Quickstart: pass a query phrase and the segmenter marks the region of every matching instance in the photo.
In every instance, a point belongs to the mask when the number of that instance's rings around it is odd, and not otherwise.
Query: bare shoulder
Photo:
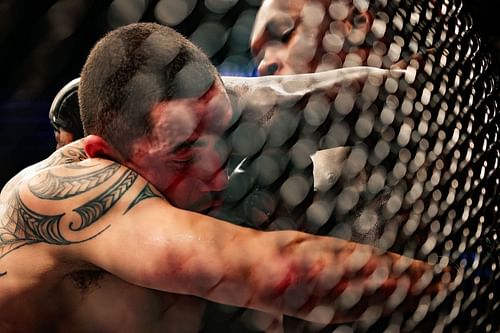
[[[76,141],[61,148],[52,153],[49,157],[24,169],[14,176],[4,187],[1,192],[2,194],[9,193],[26,177],[30,177],[35,173],[42,170],[60,165],[73,164],[87,159],[88,157],[84,150],[83,139]]]
[[[0,277],[10,274],[9,267],[15,270],[14,257],[21,259],[31,251],[38,257],[42,258],[44,254],[53,257],[64,253],[65,246],[84,243],[99,236],[110,227],[102,217],[113,215],[122,215],[145,199],[162,196],[135,172],[113,161],[102,159],[88,159],[79,143],[57,151],[44,161],[24,170],[10,181],[0,194]]]

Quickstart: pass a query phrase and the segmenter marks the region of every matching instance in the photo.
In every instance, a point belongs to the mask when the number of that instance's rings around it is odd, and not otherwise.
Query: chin
[[[219,200],[210,192],[205,192],[191,191],[187,192],[181,191],[177,191],[171,201],[173,205],[179,208],[197,212],[203,213],[219,205]]]

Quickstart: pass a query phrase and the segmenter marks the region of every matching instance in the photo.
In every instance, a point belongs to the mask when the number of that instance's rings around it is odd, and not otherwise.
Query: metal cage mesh
[[[349,239],[452,268],[463,273],[456,276],[458,287],[446,294],[440,292],[434,297],[423,296],[417,299],[416,310],[408,314],[397,306],[408,294],[401,286],[387,300],[394,309],[390,316],[382,316],[378,307],[365,308],[366,318],[361,321],[325,326],[286,317],[281,328],[286,332],[500,332],[498,287],[500,278],[499,261],[500,114],[499,76],[497,65],[485,46],[461,0],[414,1],[410,0],[352,0],[356,6],[369,8],[374,18],[372,28],[361,36],[336,35],[334,24],[322,44],[326,49],[325,68],[366,65],[353,55],[345,62],[339,61],[336,53],[343,43],[349,43],[355,51],[362,45],[372,52],[367,65],[385,68],[402,59],[408,64],[404,73],[395,71],[383,78],[375,76],[364,80],[345,80],[334,93],[311,93],[292,103],[275,104],[264,95],[245,96],[245,104],[232,95],[236,117],[226,136],[224,149],[230,152],[228,166],[232,172],[223,208],[211,214],[238,224],[262,230],[297,230]],[[107,8],[101,2],[97,22],[107,21],[104,30],[136,21],[153,21],[173,26],[205,51],[223,74],[255,75],[255,64],[250,55],[248,41],[260,1],[187,0],[183,1],[115,1]],[[254,311],[211,303],[207,310],[201,332],[267,332],[272,319]],[[48,10],[47,18],[53,26],[67,25],[67,29],[49,35],[53,40],[39,45],[56,48],[84,22],[82,18],[71,20],[62,0]],[[331,160],[335,170],[326,175],[328,186],[315,188],[312,156],[320,149],[332,149],[338,152]],[[357,294],[353,293],[339,300],[341,307],[357,310]],[[256,110],[266,115],[257,119],[246,116]],[[45,83],[41,74],[31,81]],[[46,54],[40,49],[34,54]]]
[[[448,296],[422,297],[415,312],[410,314],[396,310],[390,318],[379,316],[374,309],[370,320],[342,325],[323,327],[296,323],[290,331],[379,332],[493,332],[498,330],[498,321],[495,317],[500,303],[494,289],[498,278],[498,216],[499,156],[498,75],[480,37],[473,29],[472,20],[459,1],[422,2],[396,1],[371,1],[377,24],[385,24],[383,37],[387,46],[384,53],[379,53],[382,64],[399,59],[410,59],[405,75],[395,75],[382,80],[369,80],[360,85],[356,82],[345,82],[332,101],[323,94],[311,94],[291,106],[281,106],[272,111],[264,129],[254,120],[240,119],[228,138],[235,155],[246,158],[232,178],[227,199],[232,216],[226,218],[256,228],[267,230],[295,229],[318,234],[335,236],[366,243],[413,257],[462,269],[464,273],[460,286]],[[311,162],[306,158],[318,149],[350,147],[330,188],[313,191]],[[382,36],[375,36],[373,29],[363,39],[372,48]],[[242,108],[262,107],[263,103],[245,104]],[[411,55],[421,52],[424,56],[410,61]]]

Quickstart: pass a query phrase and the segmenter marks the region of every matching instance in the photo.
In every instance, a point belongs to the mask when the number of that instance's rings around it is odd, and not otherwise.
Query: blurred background
[[[476,32],[482,41],[480,54],[448,62],[435,61],[431,73],[424,75],[419,88],[427,87],[427,80],[433,79],[437,87],[429,111],[419,110],[396,121],[395,128],[412,117],[426,128],[429,118],[433,122],[423,141],[428,147],[430,142],[451,143],[440,160],[425,167],[430,172],[420,174],[421,178],[429,177],[417,210],[430,209],[410,227],[419,227],[405,236],[414,238],[415,243],[401,243],[401,247],[415,248],[425,241],[424,255],[437,258],[452,257],[451,262],[467,267],[467,275],[459,290],[443,303],[443,311],[436,311],[429,317],[422,316],[416,323],[422,321],[434,327],[433,332],[440,332],[436,319],[453,321],[449,332],[498,332],[500,303],[497,296],[500,261],[498,236],[499,224],[500,155],[498,141],[499,98],[500,30],[496,10],[497,0],[441,0],[438,4],[463,4],[463,11],[472,17],[474,34],[460,34],[450,26],[445,39],[458,39],[441,44],[444,56],[469,53],[468,42],[475,42]],[[47,157],[55,148],[54,134],[48,118],[49,109],[56,94],[67,83],[78,76],[90,49],[105,34],[114,28],[134,22],[156,22],[173,27],[204,50],[222,75],[256,76],[256,65],[252,60],[249,48],[249,39],[256,13],[262,0],[12,0],[0,0],[0,172],[0,188],[15,174],[25,167]],[[206,314],[213,321],[204,328],[203,333],[242,332],[238,317],[246,320],[244,310],[223,308]],[[389,3],[396,12],[409,4],[434,4],[435,0],[379,0],[378,3]],[[482,53],[491,53],[494,62],[485,74],[484,67],[474,67],[487,57]],[[428,151],[426,147],[415,140],[404,151]],[[465,85],[436,74],[450,74],[450,78],[474,77]],[[400,146],[393,145],[394,160],[406,159]],[[447,110],[451,109],[446,122],[435,120],[439,111]],[[404,171],[404,180],[412,184],[415,173]],[[446,162],[453,171],[439,176]],[[373,333],[375,328],[358,326],[359,331]],[[374,129],[374,137],[383,139],[381,130]],[[399,332],[397,324],[393,330],[388,329],[383,332]],[[413,23],[408,25],[412,34],[416,29]],[[458,143],[455,134],[461,130],[462,134]],[[292,319],[290,332],[297,332]],[[460,27],[459,23],[468,22],[457,19],[454,27]],[[329,223],[321,232],[334,227]],[[441,93],[442,84],[450,88]],[[441,231],[439,223],[447,225]],[[448,306],[454,309],[446,315]],[[488,83],[495,85],[490,92]],[[341,329],[334,332],[353,332]],[[229,321],[235,325],[228,329]],[[419,332],[432,332],[422,328]],[[457,172],[457,160],[461,163]],[[437,104],[442,99],[445,105]],[[417,332],[411,328],[406,332]]]
[[[77,77],[88,53],[96,41],[112,28],[138,21],[155,22],[171,26],[189,38],[206,52],[223,75],[235,75],[250,76],[255,74],[255,66],[250,57],[248,41],[256,12],[262,0],[98,0],[33,0],[29,1],[9,0],[0,0],[0,60],[1,64],[0,99],[0,187],[22,168],[47,156],[55,147],[52,129],[47,116],[53,97],[70,80]],[[495,7],[497,0],[466,0],[464,5],[471,15],[475,26],[498,63],[500,58],[500,28],[497,21]]]

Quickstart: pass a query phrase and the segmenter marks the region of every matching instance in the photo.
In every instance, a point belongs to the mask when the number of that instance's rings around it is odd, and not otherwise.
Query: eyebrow
[[[196,147],[204,147],[208,144],[205,141],[199,140],[199,136],[193,139],[190,138],[181,142],[174,146],[171,152],[174,153],[178,150],[183,148]]]
[[[300,13],[294,13],[284,12],[280,10],[268,16],[269,19],[267,20],[260,26],[255,30],[255,34],[256,38],[251,38],[257,42],[259,50],[266,42],[273,41],[280,41],[284,34],[289,32],[293,32],[301,22]],[[254,57],[255,58],[260,56],[255,47],[251,47],[251,51]],[[287,24],[291,22],[291,25]]]
[[[194,130],[190,137],[174,145],[173,146],[168,153],[174,153],[178,150],[185,147],[194,146],[206,146],[206,142],[198,140],[201,135],[199,134],[202,122],[204,116],[200,118],[196,128]],[[209,101],[213,98],[215,94],[215,90],[216,78],[214,78],[213,82],[207,90],[200,96],[197,99],[198,102],[203,102],[205,103]]]

